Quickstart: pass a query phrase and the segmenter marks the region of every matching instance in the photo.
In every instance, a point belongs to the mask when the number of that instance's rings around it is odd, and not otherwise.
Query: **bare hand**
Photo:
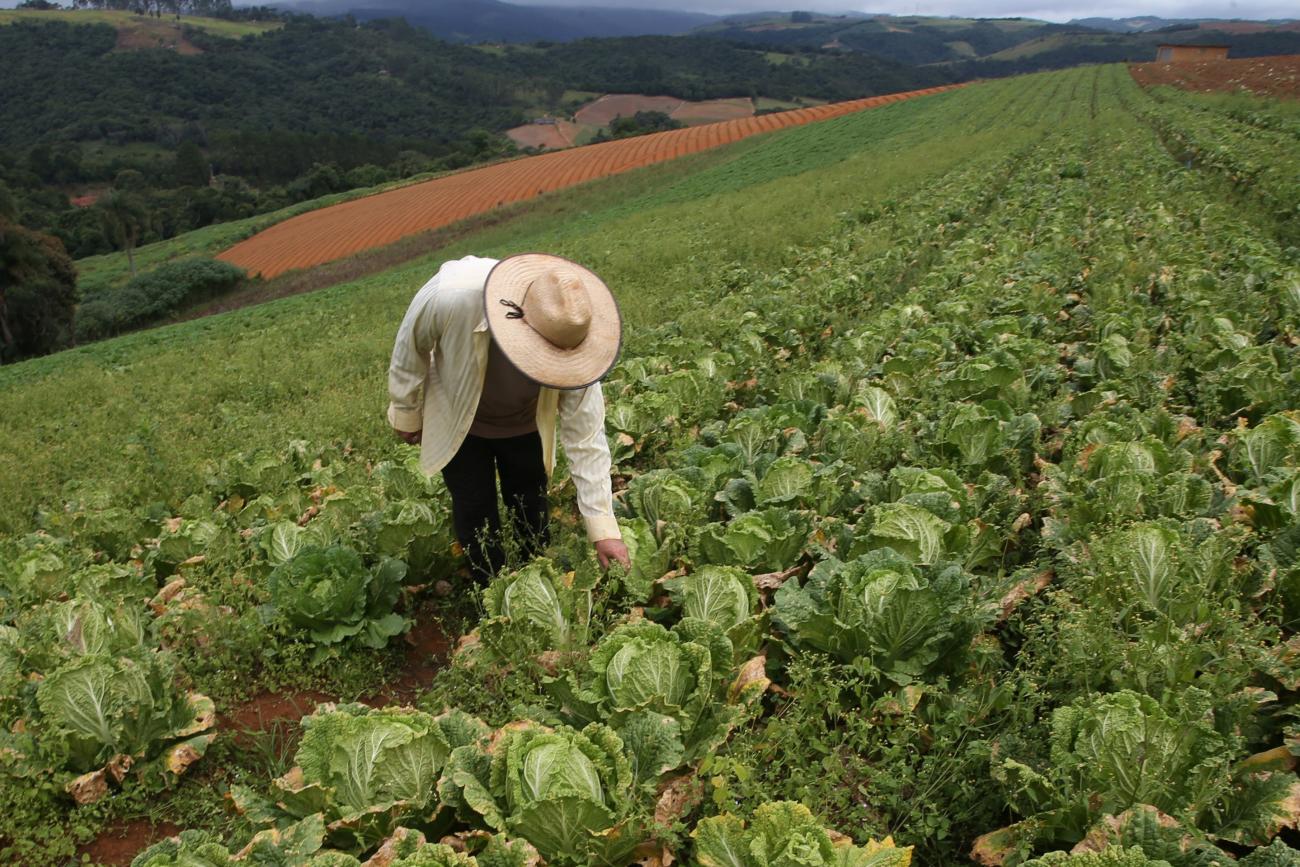
[[[595,550],[602,569],[607,571],[612,562],[618,562],[625,568],[630,568],[630,559],[627,547],[620,539],[604,539],[594,543]]]
[[[422,437],[422,431],[407,432],[394,429],[395,434],[403,441],[410,445],[420,445]]]

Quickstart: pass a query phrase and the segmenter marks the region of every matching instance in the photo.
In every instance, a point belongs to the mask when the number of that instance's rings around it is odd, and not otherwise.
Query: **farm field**
[[[1172,63],[1152,63],[1136,64],[1132,67],[1133,75],[1145,87],[1166,85],[1190,91],[1237,93],[1294,100],[1300,100],[1300,55]]]
[[[547,153],[462,172],[425,183],[317,210],[279,223],[222,252],[218,258],[265,277],[317,265],[389,243],[499,207],[595,179],[738,141],[745,137],[879,107],[902,100],[942,93],[952,85],[656,133],[555,153]]]
[[[667,184],[622,175],[620,197],[575,189],[567,219],[544,213],[362,282],[0,370],[0,732],[0,861],[60,864],[109,821],[150,820],[189,830],[142,855],[136,867],[188,864],[430,865],[579,864],[1131,865],[1294,864],[1297,657],[1300,265],[1289,227],[1299,155],[1282,131],[1237,119],[1218,100],[1141,89],[1125,68],[1111,65],[986,83],[738,143],[734,155]],[[444,491],[383,428],[383,372],[393,332],[410,296],[442,257],[544,248],[588,262],[614,287],[629,315],[624,356],[604,386],[620,513],[634,568],[602,577],[577,531],[570,486],[556,478],[555,543],[534,563],[515,563],[478,596],[459,583]]]
[[[713,123],[752,117],[755,113],[755,101],[749,98],[718,99],[703,101],[690,101],[667,97],[652,97],[636,95],[602,95],[577,111],[573,122],[561,119],[526,124],[507,130],[506,134],[521,147],[561,149],[589,140],[619,116],[631,117],[638,112],[661,111],[688,126]],[[781,104],[783,108],[795,108],[795,104]]]

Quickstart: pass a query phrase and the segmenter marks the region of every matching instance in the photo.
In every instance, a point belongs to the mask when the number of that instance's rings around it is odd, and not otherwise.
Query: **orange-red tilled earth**
[[[1169,85],[1196,92],[1248,92],[1256,95],[1295,99],[1300,99],[1300,55],[1197,61],[1134,64],[1130,67],[1134,77],[1142,87]]]
[[[304,269],[384,245],[421,232],[436,229],[489,210],[577,184],[737,141],[752,135],[826,119],[950,89],[951,85],[684,128],[528,157],[455,173],[424,182],[305,213],[277,224],[233,246],[217,257],[268,279],[294,269]]]

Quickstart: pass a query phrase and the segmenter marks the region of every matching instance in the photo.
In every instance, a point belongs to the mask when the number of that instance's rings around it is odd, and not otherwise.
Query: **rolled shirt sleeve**
[[[390,425],[397,430],[405,432],[419,432],[423,426],[423,388],[427,377],[431,355],[437,343],[439,332],[434,301],[439,279],[435,275],[414,297],[398,330],[389,369],[389,389],[390,403],[387,414]]]
[[[612,462],[605,431],[605,405],[600,384],[596,383],[583,389],[561,391],[559,398],[559,430],[560,440],[570,465],[570,474],[575,484],[578,508],[585,521],[589,540],[594,543],[606,539],[622,539],[614,514],[611,479]]]

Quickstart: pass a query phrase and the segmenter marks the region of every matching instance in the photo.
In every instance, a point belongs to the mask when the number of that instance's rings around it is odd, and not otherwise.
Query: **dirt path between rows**
[[[439,671],[447,664],[454,642],[431,617],[417,614],[417,623],[405,637],[406,648],[399,675],[385,684],[376,693],[360,698],[362,703],[374,706],[412,703],[428,688]],[[275,726],[292,723],[294,727],[303,716],[311,714],[319,703],[338,701],[338,697],[316,691],[261,693],[249,701],[218,717],[218,728],[225,737],[232,737],[239,743],[250,745],[255,734],[272,730]],[[78,848],[78,857],[97,864],[127,867],[135,857],[151,845],[180,832],[182,827],[167,821],[153,822],[149,817],[115,820],[91,842]]]

